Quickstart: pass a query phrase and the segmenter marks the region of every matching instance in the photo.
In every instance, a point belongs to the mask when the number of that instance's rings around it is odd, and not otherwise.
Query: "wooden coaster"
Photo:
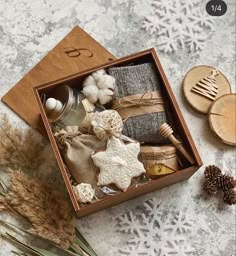
[[[210,108],[208,116],[209,121],[211,129],[222,142],[231,145],[236,145],[236,94],[228,94],[222,96],[215,101]]]
[[[183,81],[183,92],[185,97],[187,101],[192,107],[192,108],[201,113],[206,114],[208,113],[210,105],[218,98],[225,94],[231,93],[231,89],[230,84],[226,77],[223,74],[223,73],[213,67],[209,66],[201,65],[203,66],[197,66],[188,71]]]

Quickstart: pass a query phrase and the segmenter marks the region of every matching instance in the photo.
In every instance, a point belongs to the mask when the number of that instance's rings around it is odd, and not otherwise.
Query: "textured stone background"
[[[157,45],[155,35],[149,36],[141,27],[144,16],[148,16],[152,12],[151,0],[119,0],[115,1],[103,0],[73,0],[69,1],[59,0],[0,0],[0,97],[4,94],[59,41],[77,24],[84,29],[109,50],[118,57],[124,56]],[[173,207],[178,211],[187,214],[193,221],[193,228],[188,239],[189,246],[196,248],[193,255],[210,256],[225,256],[236,255],[235,242],[235,207],[224,207],[218,198],[209,199],[201,192],[201,183],[204,166],[188,181],[180,183],[144,196],[137,199],[98,213],[78,221],[78,226],[88,239],[91,244],[101,256],[120,255],[119,248],[125,247],[128,237],[116,231],[117,218],[129,211],[135,211],[136,207],[142,205],[144,201],[153,198],[159,198],[165,207],[166,213],[171,215]],[[205,165],[214,164],[235,174],[235,150],[231,147],[224,145],[217,141],[209,130],[207,119],[203,116],[197,114],[188,107],[183,99],[181,88],[181,82],[186,72],[193,66],[204,64],[214,66],[222,70],[229,80],[235,93],[235,0],[227,0],[228,10],[224,16],[215,18],[214,32],[208,40],[204,49],[198,53],[189,53],[185,48],[169,55],[159,53],[160,59],[173,90]],[[26,125],[9,109],[0,102],[0,113],[7,113],[12,121],[24,129]],[[4,241],[0,241],[0,255],[9,256],[11,246]],[[184,255],[179,252],[172,255]]]

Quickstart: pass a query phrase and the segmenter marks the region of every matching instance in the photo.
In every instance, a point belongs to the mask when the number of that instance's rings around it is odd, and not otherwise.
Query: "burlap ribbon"
[[[153,92],[148,92],[141,94],[131,95],[114,101],[113,104],[112,108],[117,111],[118,111],[122,119],[126,119],[130,117],[142,115],[150,113],[164,112],[164,104],[163,99],[160,92],[158,91],[151,91]]]

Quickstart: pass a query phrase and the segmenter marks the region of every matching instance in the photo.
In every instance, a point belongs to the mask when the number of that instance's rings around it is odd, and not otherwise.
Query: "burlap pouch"
[[[121,115],[122,119],[127,119],[124,123],[123,134],[139,141],[139,142],[152,143],[158,143],[163,144],[167,143],[166,139],[159,134],[159,128],[163,123],[167,122],[166,113],[164,107],[164,100],[161,96],[161,83],[157,75],[153,64],[149,63],[145,63],[143,64],[135,65],[131,66],[117,67],[109,68],[109,74],[116,78],[116,82],[115,97],[115,101],[125,99],[126,104],[127,102],[126,98],[128,98],[128,102],[130,101],[130,97],[126,97],[132,95],[132,97],[136,95],[136,100],[139,98],[138,102],[142,100],[145,101],[142,107],[143,111],[143,114],[139,114],[135,116],[135,111],[131,111],[131,115],[127,118],[126,114],[123,118],[120,108],[115,108]],[[157,102],[162,102],[162,106],[151,103],[145,111],[145,107],[147,104],[148,98],[149,96],[150,101],[153,100],[153,95],[159,95],[159,101],[157,98],[156,102]],[[156,108],[153,112],[153,107]]]
[[[77,126],[67,126],[66,128],[55,134],[55,136],[65,163],[72,176],[73,176],[77,183],[88,183],[94,186],[96,185],[97,181],[96,177],[98,169],[94,164],[91,158],[91,153],[97,149],[103,148],[106,144],[106,140],[99,140],[95,135],[85,134],[81,134]]]

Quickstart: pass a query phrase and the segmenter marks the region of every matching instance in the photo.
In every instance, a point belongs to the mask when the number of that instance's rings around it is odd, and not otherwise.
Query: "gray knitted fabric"
[[[135,65],[131,66],[117,67],[109,68],[108,73],[116,78],[116,87],[115,92],[116,98],[122,98],[130,95],[141,94],[147,92],[156,91],[161,89],[161,83],[156,73],[154,66],[150,63],[145,63],[143,64]],[[152,113],[128,118],[124,124],[124,128],[122,133],[141,142],[150,143],[158,143],[163,144],[167,142],[159,133],[159,128],[163,123],[167,122],[166,114],[163,110],[163,112]]]

